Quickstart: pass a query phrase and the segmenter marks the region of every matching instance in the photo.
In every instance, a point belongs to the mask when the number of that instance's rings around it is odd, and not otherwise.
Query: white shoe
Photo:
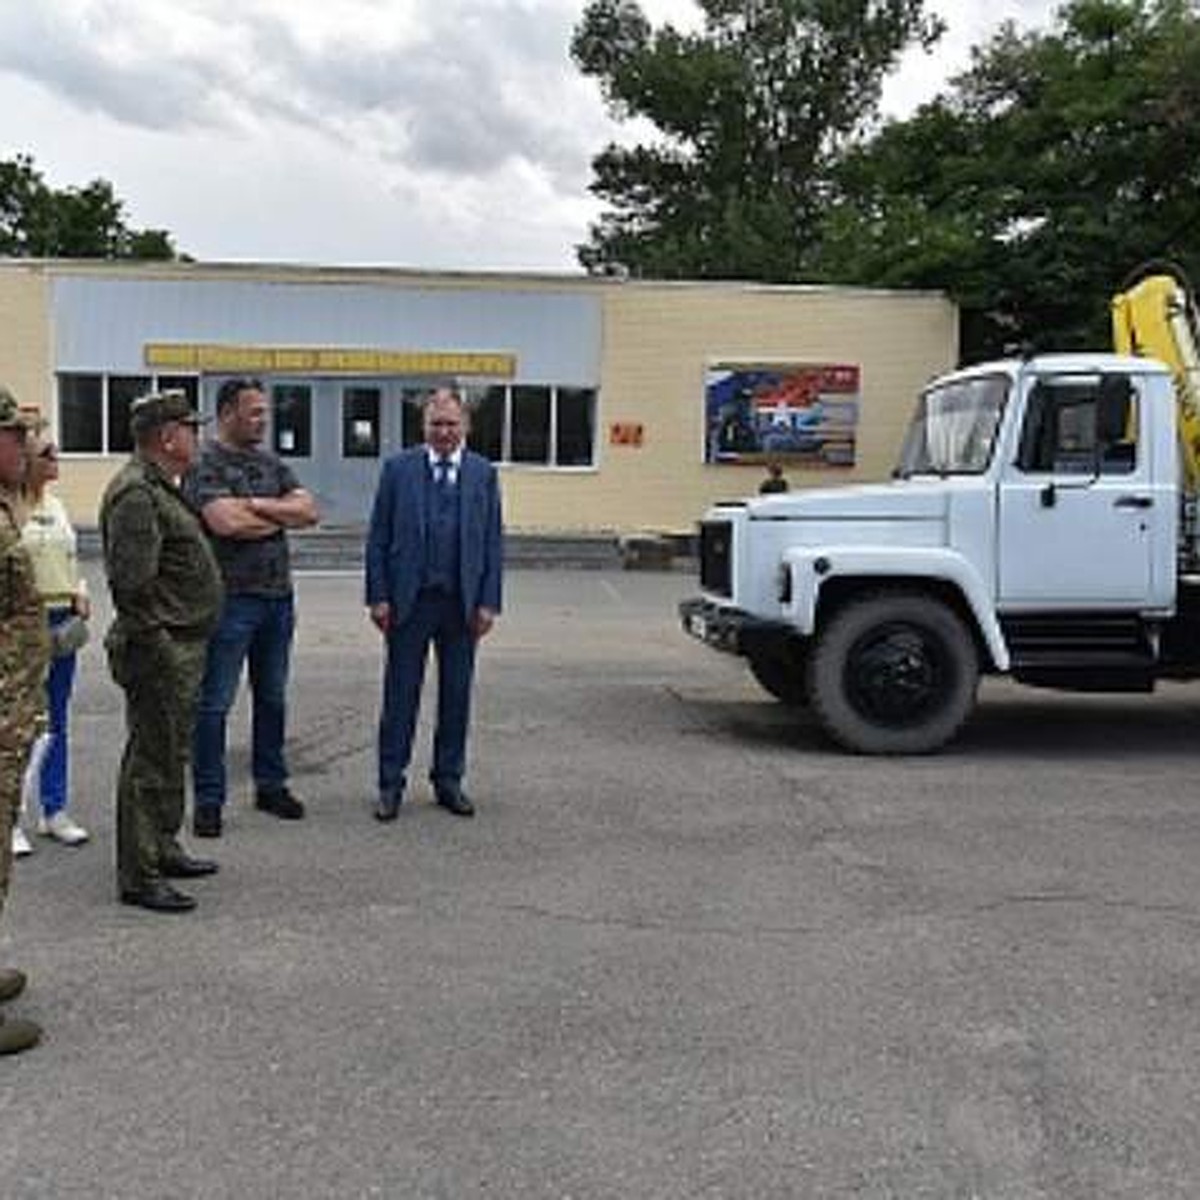
[[[14,825],[11,836],[11,844],[13,858],[27,857],[33,853],[33,848],[26,835],[19,825]]]
[[[40,818],[37,825],[38,835],[50,837],[66,845],[78,845],[88,841],[90,836],[87,830],[79,826],[66,812],[60,811],[48,818],[44,817]]]

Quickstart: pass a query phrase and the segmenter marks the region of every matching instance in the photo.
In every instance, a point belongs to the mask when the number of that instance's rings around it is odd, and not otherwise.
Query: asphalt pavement
[[[193,885],[195,913],[168,917],[118,905],[113,866],[113,789],[124,718],[97,644],[85,649],[73,713],[74,812],[95,836],[80,850],[44,843],[21,863],[0,930],[0,959],[30,972],[31,990],[8,1009],[45,1025],[44,1045],[0,1064],[0,1198],[195,1197],[860,1198],[1151,1200],[1200,1194],[1200,751],[1200,686],[1169,685],[1153,697],[1069,697],[989,681],[962,739],[938,757],[884,760],[847,757],[827,745],[806,715],[771,702],[738,661],[713,654],[678,632],[674,608],[695,582],[680,572],[524,571],[509,574],[505,616],[481,652],[469,787],[480,814],[467,822],[434,807],[426,783],[428,728],[401,819],[383,827],[370,817],[381,654],[353,575],[301,576],[290,745],[294,789],[310,807],[304,822],[280,823],[249,803],[245,702],[231,721],[232,806],[223,840],[193,846],[220,859],[221,874]]]

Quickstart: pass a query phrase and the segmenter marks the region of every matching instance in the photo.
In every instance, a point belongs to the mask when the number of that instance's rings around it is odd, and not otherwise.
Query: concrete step
[[[620,569],[623,565],[621,541],[614,535],[541,535],[510,533],[505,537],[505,566],[517,568],[602,569]],[[327,527],[313,530],[301,531],[289,535],[293,566],[298,570],[362,570],[364,531],[361,527]],[[99,559],[101,551],[98,529],[82,527],[78,532],[80,558]]]

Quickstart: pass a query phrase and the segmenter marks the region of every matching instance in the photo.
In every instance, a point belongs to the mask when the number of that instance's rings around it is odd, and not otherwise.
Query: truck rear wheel
[[[782,642],[777,642],[772,652],[759,651],[748,653],[747,659],[751,672],[758,683],[772,696],[787,706],[800,707],[806,705],[808,700],[806,679],[807,656],[795,642]]]
[[[844,747],[863,754],[919,754],[937,750],[957,734],[974,706],[980,667],[975,643],[961,618],[943,602],[918,592],[878,592],[850,602],[834,614],[812,651],[809,673],[809,695],[815,714],[825,731]]]

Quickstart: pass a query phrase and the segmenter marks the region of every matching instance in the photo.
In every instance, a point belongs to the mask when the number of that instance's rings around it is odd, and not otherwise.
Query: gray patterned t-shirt
[[[275,455],[261,448],[235,449],[215,440],[205,445],[183,482],[183,495],[198,514],[213,500],[226,497],[282,497],[301,486],[292,469]],[[292,590],[288,544],[282,528],[267,537],[259,539],[237,539],[218,536],[209,531],[209,536],[224,577],[227,595],[285,596]]]

